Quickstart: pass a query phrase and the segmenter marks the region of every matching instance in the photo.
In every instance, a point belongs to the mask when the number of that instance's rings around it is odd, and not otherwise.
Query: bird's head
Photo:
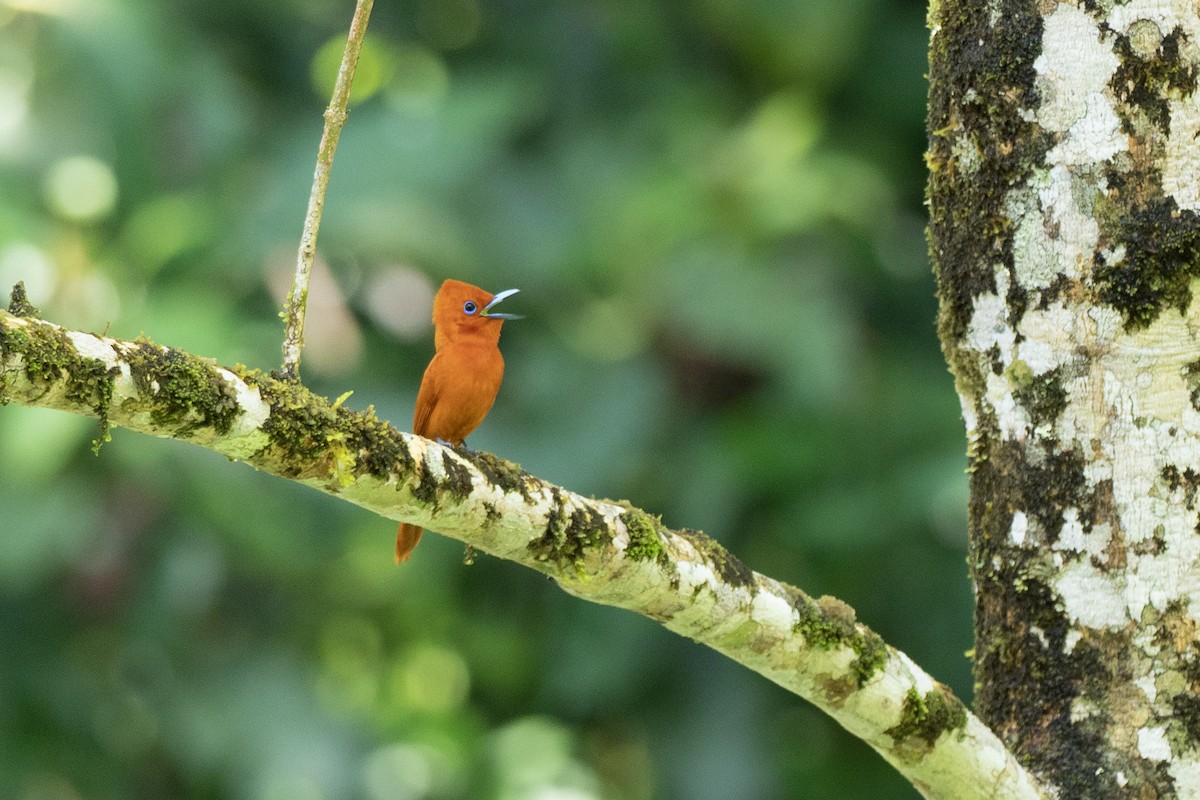
[[[504,290],[494,295],[468,283],[451,279],[443,283],[434,299],[433,316],[436,343],[439,347],[442,342],[461,336],[481,336],[497,341],[503,321],[521,319],[519,315],[498,312],[493,309],[500,301],[520,291],[516,289]]]

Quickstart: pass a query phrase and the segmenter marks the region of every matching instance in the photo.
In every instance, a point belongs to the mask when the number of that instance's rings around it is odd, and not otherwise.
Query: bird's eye
[[[473,315],[477,310],[477,304],[473,301],[465,301],[463,308],[464,312],[469,315]]]

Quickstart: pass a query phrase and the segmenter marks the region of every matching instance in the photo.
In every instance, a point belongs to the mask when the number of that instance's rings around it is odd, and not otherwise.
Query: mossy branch
[[[1045,797],[1035,782],[994,735],[949,691],[859,621],[852,608],[833,598],[813,599],[800,590],[755,572],[703,533],[667,529],[657,517],[628,505],[590,499],[539,479],[492,455],[445,447],[395,428],[368,412],[356,412],[313,394],[300,384],[241,367],[223,368],[208,360],[145,340],[123,341],[65,329],[35,318],[0,311],[0,401],[99,417],[104,424],[188,441],[363,507],[389,519],[413,522],[544,573],[575,597],[632,610],[720,652],[813,703],[883,755],[927,797],[959,800]],[[392,530],[381,525],[380,559],[390,558],[383,536]]]
[[[302,349],[309,285],[316,252],[316,244],[335,151],[343,127],[347,118],[351,86],[374,0],[358,0],[330,103],[324,114],[325,123],[321,140],[291,288],[287,297],[283,314],[285,329],[283,345],[283,377],[298,380]]]

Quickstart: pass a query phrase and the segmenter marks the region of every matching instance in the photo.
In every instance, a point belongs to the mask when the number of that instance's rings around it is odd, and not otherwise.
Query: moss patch
[[[360,413],[338,405],[331,405],[326,398],[314,394],[300,383],[237,365],[233,371],[249,385],[256,388],[272,411],[262,427],[277,454],[280,471],[290,477],[332,477],[336,484],[344,484],[361,472],[382,480],[395,479],[413,467],[414,460],[403,435],[387,422],[377,418],[373,406]],[[444,486],[430,478],[424,490],[432,499]],[[447,468],[458,485],[463,468],[456,463]]]
[[[1200,410],[1200,359],[1186,365],[1183,369],[1183,377],[1189,392],[1190,401],[1194,409]]]
[[[625,551],[628,558],[637,561],[655,560],[662,566],[668,566],[670,562],[663,539],[661,519],[636,509],[630,509],[619,515],[628,532],[629,542]]]
[[[337,423],[345,433],[347,444],[356,454],[358,468],[379,479],[387,480],[397,476],[399,471],[411,469],[414,461],[401,433],[388,423],[377,418],[373,407],[369,407],[365,413],[357,414],[339,411]]]
[[[1183,490],[1185,508],[1192,510],[1195,506],[1197,490],[1200,485],[1200,473],[1191,467],[1181,470],[1175,465],[1165,465],[1160,472],[1160,477],[1171,491]]]
[[[1034,426],[1051,425],[1066,408],[1068,397],[1061,379],[1061,366],[1037,376],[1030,375],[1026,380],[1014,381],[1017,385],[1014,394],[1019,403],[1026,409]],[[1024,366],[1024,362],[1015,361],[1010,369],[1015,369],[1018,364]]]
[[[522,469],[520,465],[503,459],[487,452],[467,450],[464,446],[455,450],[480,470],[492,485],[507,493],[518,493],[528,503],[532,503],[536,500],[530,488],[535,479]]]
[[[997,290],[995,271],[1013,268],[1013,227],[1006,205],[1012,190],[1027,183],[1053,143],[1053,137],[1027,119],[1027,110],[1040,106],[1033,64],[1042,51],[1042,18],[1035,0],[972,0],[930,5],[930,24],[939,32],[931,39],[927,158],[930,256],[938,281],[940,340],[956,379],[972,395],[982,395],[982,379],[974,353],[961,344],[971,318],[976,296]],[[1011,297],[1012,310],[1026,306],[1026,298]]]
[[[702,532],[690,529],[682,529],[676,532],[679,536],[689,541],[723,582],[731,586],[754,588],[754,573],[738,558],[717,542]]]
[[[910,688],[903,704],[900,722],[884,732],[890,736],[905,759],[914,761],[918,760],[930,751],[943,733],[964,727],[967,719],[966,707],[945,687],[940,685],[922,696],[915,688]]]
[[[1121,796],[1112,770],[1095,770],[1111,752],[1105,734],[1106,721],[1101,715],[1077,722],[1071,718],[1076,700],[1087,691],[1088,685],[1104,686],[1110,682],[1109,672],[1118,666],[1118,660],[1104,657],[1089,638],[1076,643],[1070,654],[1065,654],[1065,641],[1070,625],[1054,592],[1035,574],[1039,572],[1033,551],[997,553],[1004,543],[990,540],[984,550],[984,567],[973,570],[977,587],[975,668],[976,682],[975,708],[980,717],[1026,762],[1034,760],[1056,785],[1067,789],[1062,796],[1080,799]],[[972,551],[979,557],[979,545],[972,542]]]
[[[326,433],[333,420],[333,414],[326,400],[314,395],[300,384],[255,372],[242,374],[243,380],[258,389],[261,397],[272,409],[262,427],[273,447],[282,452],[288,461],[303,461],[317,459],[327,444]]]
[[[443,457],[441,461],[442,475],[436,476],[425,462],[421,464],[419,480],[412,490],[414,497],[432,508],[438,508],[442,502],[447,497],[455,501],[461,501],[468,497],[474,488],[471,471],[455,459]]]
[[[41,317],[41,311],[29,301],[23,281],[19,281],[12,287],[8,309],[14,316],[37,319]]]
[[[19,355],[27,381],[47,391],[62,391],[64,397],[72,406],[88,408],[100,420],[100,430],[92,446],[96,453],[103,443],[109,440],[109,412],[114,390],[114,382],[119,370],[100,360],[81,356],[64,329],[46,324],[32,323],[0,326],[0,356],[6,360],[10,354]]]
[[[217,370],[215,364],[195,356],[139,338],[132,348],[122,350],[122,357],[129,364],[132,378],[142,395],[147,397],[152,422],[172,429],[179,438],[186,438],[197,429],[210,428],[219,435],[228,433],[240,411],[235,390]]]
[[[75,399],[79,402],[90,405],[97,415],[99,422],[99,430],[92,442],[92,452],[98,455],[102,446],[111,440],[109,413],[114,391],[115,380],[120,370],[114,366],[110,368],[98,360],[82,359],[83,362],[91,365],[75,376],[72,382],[75,386]]]
[[[1113,47],[1120,63],[1109,84],[1113,91],[1129,108],[1138,110],[1165,135],[1170,133],[1169,93],[1186,96],[1192,94],[1198,85],[1195,65],[1180,58],[1180,44],[1188,38],[1182,28],[1178,26],[1163,38],[1156,52],[1146,58],[1137,52],[1128,35],[1116,35]],[[1136,126],[1132,124],[1127,113],[1123,128],[1128,135],[1137,135]]]
[[[1190,694],[1183,694],[1172,697],[1173,721],[1180,725],[1185,735],[1185,743],[1187,747],[1194,748],[1200,744],[1200,698]]]
[[[793,628],[804,637],[811,647],[829,650],[847,646],[857,654],[851,668],[855,688],[861,688],[883,667],[887,659],[887,646],[880,636],[864,626],[858,626],[854,609],[844,602],[832,597],[823,597],[815,601],[795,589],[789,599],[799,616]]]
[[[552,505],[543,535],[528,544],[527,549],[535,561],[552,563],[561,569],[580,566],[588,550],[602,545],[611,541],[612,532],[604,517],[589,506],[577,506],[569,512],[561,490],[551,486]]]
[[[1005,542],[1011,528],[1014,512],[1021,511],[1039,524],[1038,529],[1050,543],[1058,540],[1068,507],[1077,509],[1079,520],[1085,530],[1090,530],[1102,515],[1102,504],[1093,491],[1089,490],[1084,472],[1085,460],[1077,449],[1059,450],[1050,445],[1048,452],[1035,462],[1028,459],[1020,444],[1009,441],[997,441],[999,433],[994,433],[994,420],[981,417],[981,427],[986,433],[979,441],[971,462],[969,520],[972,543]]]
[[[1191,301],[1190,280],[1200,275],[1200,219],[1195,212],[1178,208],[1173,198],[1158,197],[1132,209],[1114,210],[1117,216],[1104,225],[1113,241],[1124,245],[1124,257],[1111,261],[1102,254],[1096,255],[1094,277],[1101,300],[1117,309],[1123,316],[1127,331],[1148,327],[1164,310],[1174,309],[1183,314]]]
[[[275,454],[276,469],[286,477],[302,479],[310,478],[333,479],[332,488],[347,481],[363,457],[363,449],[370,444],[377,448],[370,457],[373,466],[382,470],[387,456],[380,452],[396,446],[383,429],[375,425],[362,424],[361,416],[342,408],[333,408],[326,398],[315,395],[298,383],[252,371],[239,373],[247,384],[257,388],[261,397],[272,408],[262,427]]]

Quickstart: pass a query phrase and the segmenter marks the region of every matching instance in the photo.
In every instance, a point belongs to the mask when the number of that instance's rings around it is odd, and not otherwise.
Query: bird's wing
[[[429,424],[431,416],[441,394],[441,370],[434,365],[438,364],[439,354],[435,354],[424,374],[417,397],[414,410],[413,433],[422,436],[429,437]]]

